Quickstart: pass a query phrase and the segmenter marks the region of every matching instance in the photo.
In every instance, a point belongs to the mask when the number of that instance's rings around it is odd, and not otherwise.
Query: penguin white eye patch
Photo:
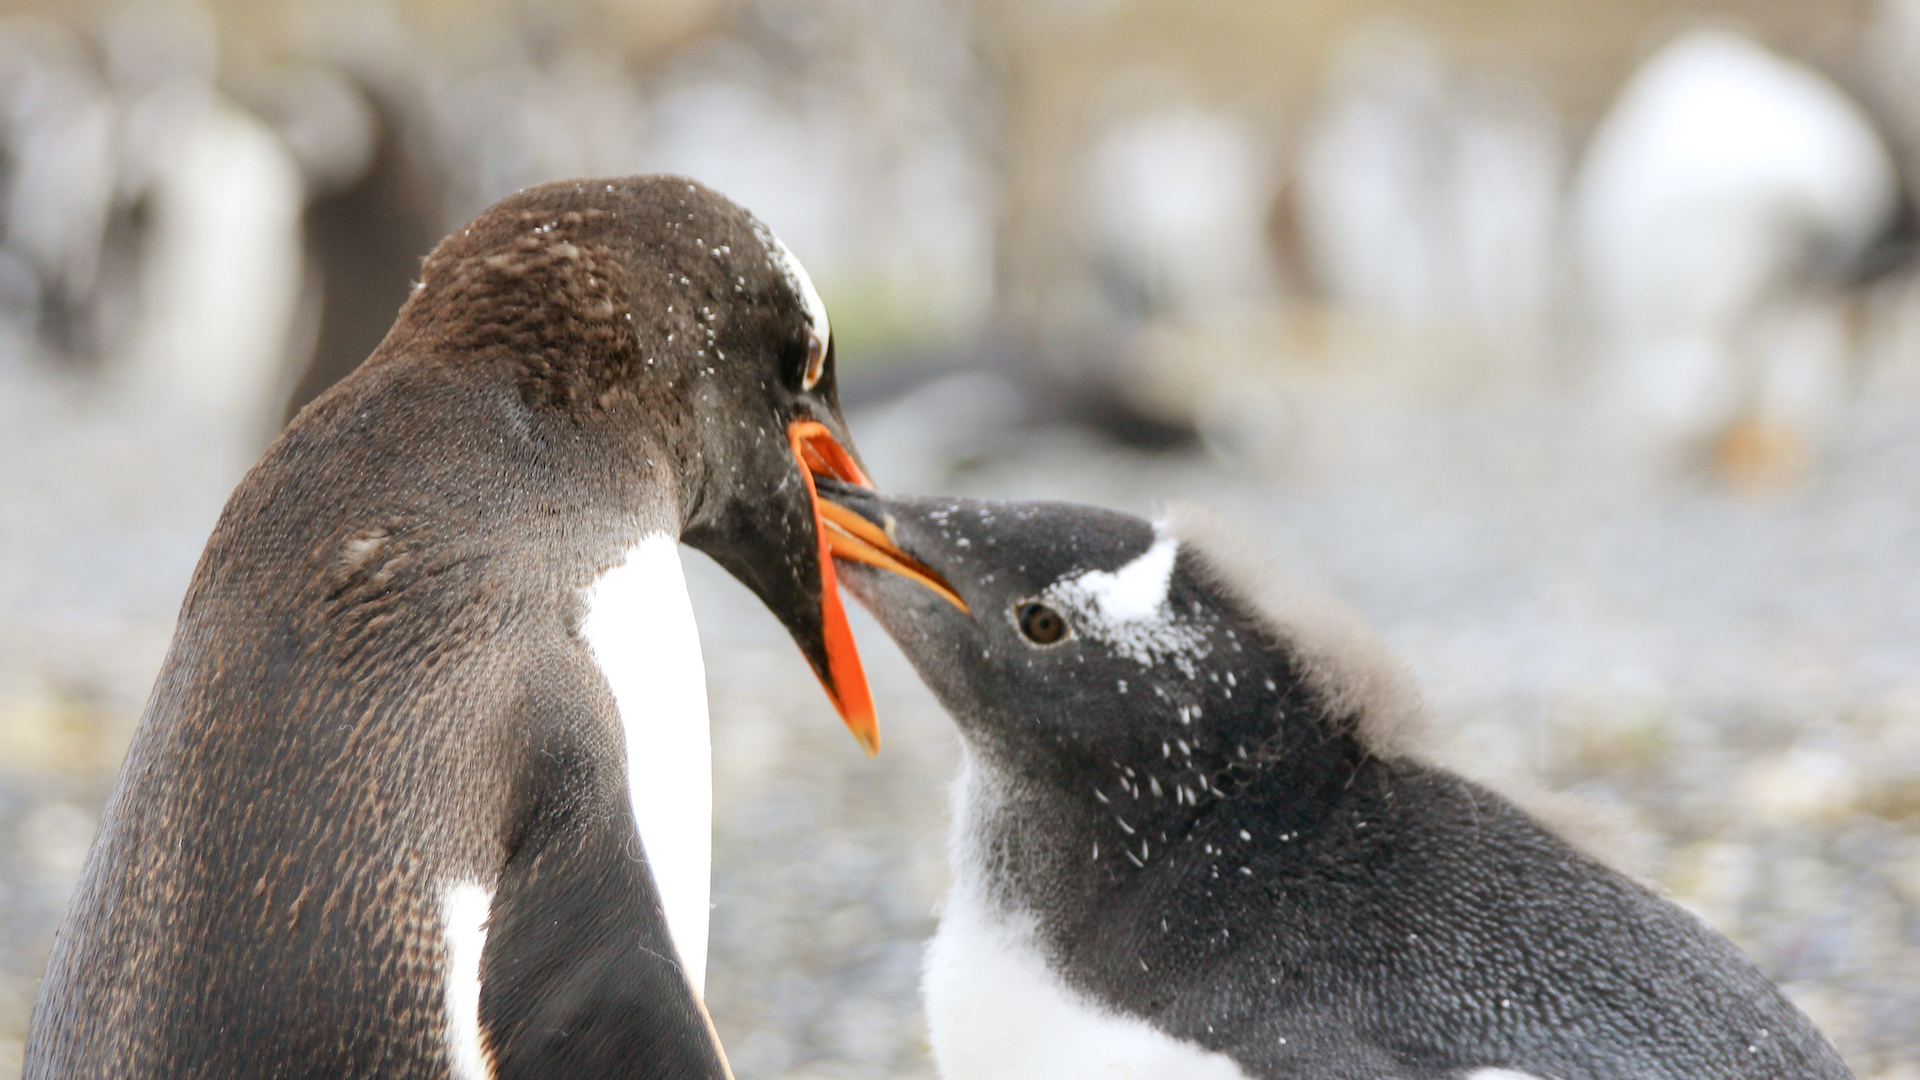
[[[756,230],[774,263],[795,291],[805,309],[810,333],[807,361],[802,380],[802,390],[812,390],[824,373],[824,363],[831,337],[831,330],[824,304],[803,266],[787,247],[763,224],[756,222]]]

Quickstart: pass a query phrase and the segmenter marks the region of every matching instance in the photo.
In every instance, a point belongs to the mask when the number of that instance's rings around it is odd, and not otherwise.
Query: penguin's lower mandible
[[[878,747],[872,704],[837,592],[814,476],[866,485],[841,419],[827,312],[797,259],[747,211],[684,177],[644,177],[545,184],[504,199],[434,249],[390,333],[363,366],[301,411],[232,494],[194,574],[168,654],[55,944],[26,1042],[26,1078],[727,1077],[727,1064],[701,1001],[707,930],[711,786],[704,677],[677,545],[701,549],[752,589],[788,628],[840,713],[869,752]],[[883,538],[858,546],[869,563],[909,566]]]
[[[1425,707],[1407,672],[1351,610],[1285,586],[1253,544],[1201,513],[1182,510],[1159,522],[1073,505],[888,498],[831,484],[822,493],[942,580],[966,609],[907,577],[847,564],[842,580],[888,630],[957,723],[963,749],[950,852],[953,886],[927,957],[924,989],[935,1057],[945,1080],[1100,1077],[1307,1080],[1764,1080],[1850,1076],[1829,1042],[1736,947],[1694,916],[1573,845],[1506,798],[1439,766],[1421,752]]]

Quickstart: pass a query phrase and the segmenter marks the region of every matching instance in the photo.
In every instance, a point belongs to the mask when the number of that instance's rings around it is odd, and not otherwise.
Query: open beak
[[[865,489],[874,487],[849,453],[833,437],[826,425],[810,420],[796,420],[787,427],[790,444],[807,486],[819,547],[823,636],[828,669],[821,677],[823,687],[857,741],[871,756],[879,750],[879,735],[871,694],[838,590],[833,560],[838,557],[879,567],[918,581],[966,611],[965,605],[941,577],[895,546],[880,528],[851,511],[820,499],[814,480],[816,474]]]

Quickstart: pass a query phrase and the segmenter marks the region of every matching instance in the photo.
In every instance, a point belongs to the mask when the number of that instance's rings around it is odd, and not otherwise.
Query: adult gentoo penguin
[[[363,367],[301,412],[240,485],[225,508],[185,597],[175,637],[52,953],[26,1046],[26,1077],[722,1077],[728,1069],[699,997],[705,949],[710,785],[703,673],[675,544],[699,547],[751,588],[787,626],[855,735],[875,747],[872,706],[838,599],[811,473],[865,483],[839,416],[828,319],[802,268],[763,225],[724,198],[683,178],[554,183],[508,197],[436,248],[389,335]]]
[[[924,987],[935,1057],[946,1080],[1085,1077],[1284,1078],[1291,1080],[1613,1080],[1848,1077],[1849,1072],[1824,1038],[1733,945],[1688,913],[1573,847],[1506,799],[1425,760],[1417,751],[1422,704],[1405,671],[1350,612],[1280,585],[1251,546],[1195,514],[1159,522],[1069,505],[886,499],[823,487],[953,586],[971,617],[909,581],[855,569],[842,580],[881,620],[955,719],[964,745],[951,852],[954,885],[928,956]]]

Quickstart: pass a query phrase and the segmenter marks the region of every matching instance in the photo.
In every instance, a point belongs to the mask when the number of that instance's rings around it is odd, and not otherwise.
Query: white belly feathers
[[[1115,1013],[1067,988],[1030,946],[1025,928],[1002,922],[977,902],[971,889],[957,884],[928,953],[923,987],[934,1055],[943,1080],[1081,1080],[1246,1080],[1246,1076],[1230,1058],[1166,1034],[1140,1020]]]
[[[625,738],[628,782],[634,819],[659,890],[672,936],[696,993],[703,994],[709,918],[712,797],[711,750],[703,661],[675,537],[656,533],[632,548],[624,564],[606,573],[588,592],[588,611],[582,631],[615,698]]]

